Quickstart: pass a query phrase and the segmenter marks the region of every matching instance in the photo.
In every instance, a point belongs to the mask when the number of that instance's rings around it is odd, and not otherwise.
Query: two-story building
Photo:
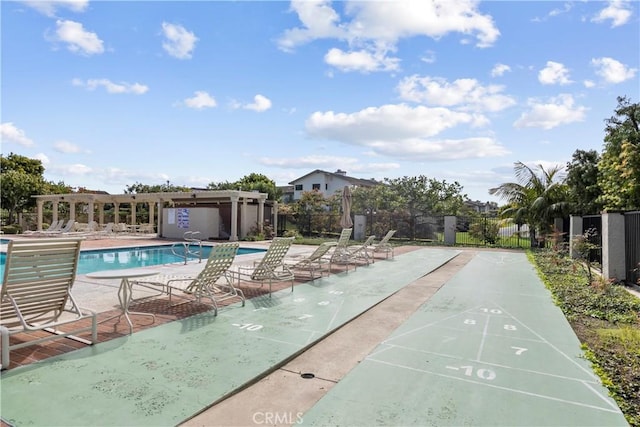
[[[353,188],[360,187],[372,187],[380,184],[380,182],[374,180],[349,177],[346,172],[339,169],[335,172],[329,172],[317,169],[289,183],[293,188],[291,201],[295,201],[300,199],[303,192],[312,191],[319,191],[325,197],[329,197],[342,191],[346,185]]]

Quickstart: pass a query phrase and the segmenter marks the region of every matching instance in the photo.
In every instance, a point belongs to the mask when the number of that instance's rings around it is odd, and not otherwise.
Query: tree
[[[16,220],[17,213],[21,212],[25,209],[35,205],[35,199],[31,197],[43,193],[46,184],[43,178],[44,168],[40,160],[33,159],[12,153],[5,157],[0,155],[0,171],[1,175],[0,188],[0,202],[3,208],[7,210],[8,215],[7,220],[7,224],[13,224]]]
[[[191,188],[182,186],[177,186],[172,184],[167,180],[166,183],[157,185],[148,185],[136,182],[135,184],[126,187],[124,193],[127,194],[153,193],[166,192],[187,192],[191,191]]]
[[[572,161],[567,163],[566,167],[567,171],[566,183],[568,187],[570,201],[572,205],[572,213],[581,215],[592,214],[596,214],[601,211],[602,206],[599,200],[602,194],[598,181],[598,162],[601,160],[599,154],[594,150],[585,151],[577,149],[572,156]]]
[[[552,226],[554,218],[565,215],[569,211],[568,192],[567,187],[560,178],[559,174],[562,168],[558,166],[545,170],[542,165],[538,165],[537,170],[533,169],[521,162],[516,162],[514,168],[517,182],[503,183],[498,187],[490,189],[489,193],[507,201],[509,205],[501,212],[502,216],[511,218],[518,224],[528,224],[530,229],[531,244],[544,246],[546,235],[553,231]]]
[[[398,210],[406,215],[408,220],[410,238],[415,240],[416,226],[421,217],[449,214],[447,215],[456,215],[463,205],[465,197],[461,192],[463,187],[457,182],[449,183],[421,175],[416,177],[406,177],[391,179],[385,178],[384,182],[388,185],[390,193],[395,193],[397,198],[402,202]]]
[[[640,104],[632,104],[630,100],[625,97],[617,97],[618,105],[615,111],[615,115],[606,121],[606,131],[604,148],[601,159],[598,165],[600,172],[598,179],[598,183],[602,190],[601,202],[604,208],[610,210],[631,210],[640,209]]]
[[[239,180],[235,182],[212,183],[208,184],[207,188],[213,190],[229,190],[256,191],[268,194],[268,200],[273,200],[278,201],[281,199],[282,193],[277,187],[274,181],[262,174],[252,173],[243,177]]]

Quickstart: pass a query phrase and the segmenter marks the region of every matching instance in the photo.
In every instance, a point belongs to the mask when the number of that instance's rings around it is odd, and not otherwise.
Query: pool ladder
[[[188,231],[183,234],[184,242],[177,242],[172,245],[171,249],[174,256],[184,259],[185,266],[190,258],[197,258],[201,263],[202,259],[202,244],[199,231]]]

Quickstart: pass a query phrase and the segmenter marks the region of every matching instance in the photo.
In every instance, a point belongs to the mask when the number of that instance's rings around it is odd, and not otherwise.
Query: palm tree
[[[542,165],[537,165],[537,171],[521,162],[515,162],[514,167],[517,183],[504,183],[497,187],[489,190],[489,194],[496,195],[508,203],[507,208],[502,211],[502,216],[511,218],[518,224],[528,224],[532,246],[544,246],[547,235],[553,231],[553,221],[555,217],[566,215],[569,209],[568,194],[568,189],[560,175],[563,169],[560,165],[545,170]]]

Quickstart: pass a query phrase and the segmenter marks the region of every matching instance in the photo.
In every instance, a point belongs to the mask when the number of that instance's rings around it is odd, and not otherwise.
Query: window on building
[[[312,184],[312,190],[318,190],[319,192],[320,188],[320,184]]]
[[[296,184],[295,187],[295,191],[302,191],[303,189],[303,185],[301,184]]]
[[[325,186],[325,190],[328,190],[328,185],[326,182]]]

